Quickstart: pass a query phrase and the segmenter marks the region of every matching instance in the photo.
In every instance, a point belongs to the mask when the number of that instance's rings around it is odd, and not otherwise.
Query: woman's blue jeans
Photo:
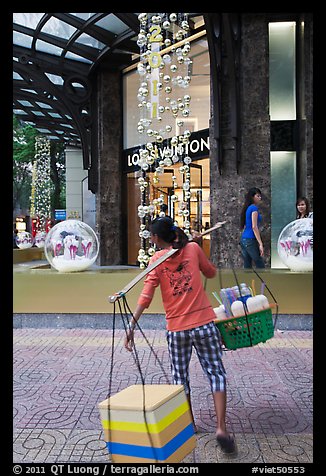
[[[241,250],[244,262],[244,268],[252,268],[253,261],[257,268],[265,268],[265,265],[263,259],[260,255],[259,247],[258,242],[255,238],[241,238],[240,242]]]

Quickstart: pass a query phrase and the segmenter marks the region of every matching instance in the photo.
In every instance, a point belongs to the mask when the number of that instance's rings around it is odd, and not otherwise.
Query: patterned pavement
[[[110,461],[105,445],[97,404],[108,396],[111,354],[112,330],[104,329],[24,328],[14,330],[14,463],[106,463]],[[228,378],[228,395],[227,422],[229,430],[236,435],[238,453],[236,457],[222,455],[214,440],[215,414],[208,384],[197,359],[194,355],[191,364],[192,398],[198,432],[196,449],[184,459],[183,463],[266,463],[281,464],[313,463],[312,394],[312,331],[275,331],[275,336],[264,344],[225,352],[224,363]],[[142,371],[146,383],[167,383],[170,373],[164,329],[145,329],[144,333],[165,369],[165,375],[143,337],[138,333],[136,343]],[[123,330],[116,330],[114,344],[114,365],[111,392],[113,394],[132,384],[141,383],[139,372],[130,353],[123,348]]]

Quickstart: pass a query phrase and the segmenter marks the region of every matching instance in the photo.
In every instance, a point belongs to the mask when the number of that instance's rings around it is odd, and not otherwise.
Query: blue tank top
[[[255,235],[252,228],[252,213],[256,211],[258,212],[258,217],[257,224],[259,225],[262,219],[261,213],[260,215],[257,205],[252,204],[247,208],[246,213],[245,222],[245,226],[244,230],[242,234],[242,238],[255,238]]]

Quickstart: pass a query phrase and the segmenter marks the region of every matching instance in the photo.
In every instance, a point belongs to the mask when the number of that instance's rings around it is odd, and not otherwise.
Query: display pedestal
[[[22,249],[13,249],[13,264],[14,264],[33,261],[38,261],[45,260],[44,250],[43,248],[31,247],[32,248]]]

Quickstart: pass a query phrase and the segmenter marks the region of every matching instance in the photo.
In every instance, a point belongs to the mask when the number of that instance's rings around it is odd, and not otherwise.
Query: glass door
[[[210,228],[209,183],[209,159],[200,160],[200,164],[196,163],[189,163],[190,185],[190,197],[187,201],[187,207],[189,211],[189,216],[185,217],[179,214],[185,200],[183,188],[183,176],[180,172],[180,164],[172,165],[164,169],[164,173],[155,176],[153,172],[147,174],[149,181],[149,195],[150,201],[156,200],[155,213],[157,217],[162,210],[182,227],[185,220],[189,220],[190,224],[190,229],[201,232],[206,228]],[[138,207],[140,203],[139,184],[135,173],[129,173],[127,179],[128,239],[128,264],[136,264],[138,252],[140,247]],[[203,248],[207,256],[209,256],[210,248],[210,237],[208,235],[203,238]]]
[[[191,224],[191,229],[201,232],[202,228],[202,166],[195,164],[189,164],[190,182],[190,187],[191,195],[189,199],[185,199],[183,188],[183,178],[179,171],[179,166],[174,166],[164,169],[164,174],[160,175],[157,181],[153,181],[151,176],[150,200],[161,198],[167,207],[165,213],[168,215],[182,227],[185,220],[189,220]],[[189,210],[189,217],[180,216],[179,211],[182,207],[182,203],[186,203]]]
[[[202,231],[202,167],[201,165],[190,163],[189,165],[190,169],[190,174],[191,194],[188,205],[189,204],[191,229],[200,232]]]

